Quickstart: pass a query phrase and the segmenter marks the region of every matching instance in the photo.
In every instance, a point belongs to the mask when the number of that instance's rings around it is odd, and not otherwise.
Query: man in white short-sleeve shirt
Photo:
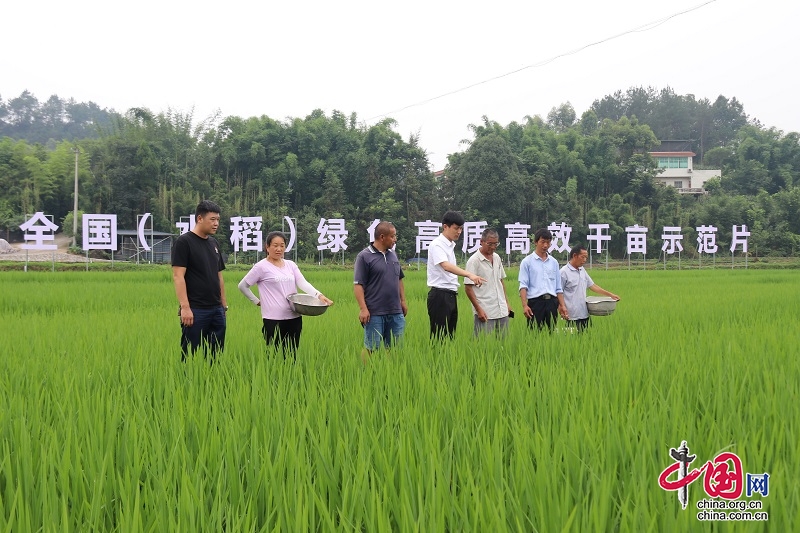
[[[465,279],[465,291],[473,306],[474,322],[474,332],[476,336],[483,332],[488,333],[495,332],[503,334],[507,331],[509,317],[513,315],[505,293],[504,277],[506,277],[501,258],[495,251],[499,243],[499,233],[490,227],[483,231],[480,240],[480,247],[469,259],[466,266],[466,270],[484,277],[489,281],[478,288],[469,279]]]

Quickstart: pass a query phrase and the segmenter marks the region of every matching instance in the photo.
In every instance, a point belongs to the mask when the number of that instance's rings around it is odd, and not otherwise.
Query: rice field
[[[0,272],[0,531],[523,531],[793,531],[800,522],[800,483],[790,481],[800,465],[800,272],[759,270],[651,271],[591,271],[596,282],[623,297],[614,316],[595,318],[589,332],[542,334],[526,330],[514,279],[507,285],[517,314],[505,339],[472,337],[470,305],[462,290],[458,333],[454,342],[429,343],[424,271],[408,270],[405,284],[410,306],[404,347],[376,354],[365,367],[359,357],[363,339],[349,271],[301,267],[309,280],[337,303],[324,316],[307,317],[296,362],[265,350],[258,311],[235,288],[246,271],[231,269],[224,274],[230,308],[225,354],[211,367],[200,358],[180,363],[177,306],[169,267],[123,272]],[[657,476],[673,462],[668,452],[686,439],[698,467],[724,449],[741,457],[744,473],[770,473],[769,495],[762,499],[768,522],[698,522],[696,501],[705,497],[700,479],[689,487],[689,508],[682,510],[675,493],[660,489]]]

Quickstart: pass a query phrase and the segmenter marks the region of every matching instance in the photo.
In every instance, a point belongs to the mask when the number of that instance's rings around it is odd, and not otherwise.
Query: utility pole
[[[78,159],[80,151],[76,146],[73,150],[75,157],[75,164],[74,187],[74,198],[73,221],[73,230],[72,247],[76,247],[78,216]]]

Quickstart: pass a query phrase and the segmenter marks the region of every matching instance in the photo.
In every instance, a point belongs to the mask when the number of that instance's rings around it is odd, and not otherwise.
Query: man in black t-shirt
[[[177,239],[172,250],[173,279],[180,307],[179,313],[182,332],[181,339],[182,361],[186,359],[190,345],[192,355],[202,343],[205,351],[210,348],[212,364],[218,350],[222,351],[225,341],[227,304],[222,273],[225,267],[216,239],[212,237],[217,231],[220,221],[220,206],[205,199],[196,207],[196,222],[194,228]]]

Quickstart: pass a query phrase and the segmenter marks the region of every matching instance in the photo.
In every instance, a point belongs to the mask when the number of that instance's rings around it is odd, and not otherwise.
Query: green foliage
[[[692,139],[700,164],[710,164],[705,159],[705,151],[718,147],[727,146],[734,142],[738,132],[749,122],[742,105],[736,98],[729,99],[721,95],[712,103],[706,99],[696,100],[694,95],[676,95],[672,89],[668,87],[659,91],[652,87],[631,87],[625,93],[618,91],[599,100],[595,100],[590,109],[600,121],[607,119],[617,121],[623,117],[637,118],[641,123],[648,124],[658,139]]]
[[[576,113],[571,104],[568,102],[560,105],[560,106],[552,108],[547,117],[547,124],[556,131],[560,133],[565,131],[574,125],[576,118]]]
[[[70,211],[63,219],[60,224],[63,233],[69,237],[73,237],[73,231],[74,221],[73,211]],[[79,245],[82,243],[83,219],[84,212],[79,210],[78,212],[77,233],[75,233],[76,241]]]
[[[487,221],[493,227],[519,219],[525,198],[519,193],[525,184],[518,170],[517,161],[506,139],[494,133],[478,137],[471,145],[457,167],[453,169],[454,177],[454,204],[457,209],[475,212],[477,216]]]
[[[314,232],[320,218],[345,218],[352,227],[347,252],[351,259],[366,243],[366,228],[374,218],[390,219],[397,225],[400,250],[413,252],[417,220],[438,220],[445,209],[458,208],[470,219],[483,219],[496,226],[520,221],[536,228],[563,221],[579,227],[592,222],[607,222],[617,229],[636,223],[650,227],[653,246],[660,224],[713,223],[700,217],[724,195],[731,205],[766,193],[772,200],[759,200],[759,209],[735,210],[737,224],[748,223],[762,240],[760,254],[784,253],[799,238],[794,193],[800,185],[800,132],[785,133],[749,120],[740,102],[721,96],[713,102],[654,88],[635,87],[599,99],[579,117],[569,102],[554,107],[545,120],[536,115],[504,126],[484,115],[480,123],[468,125],[474,138],[465,140],[466,151],[448,155],[448,167],[435,177],[417,135],[402,139],[391,117],[372,125],[359,124],[356,114],[315,110],[308,115],[279,121],[268,117],[209,117],[198,122],[192,114],[169,110],[158,114],[136,107],[121,115],[112,112],[104,122],[88,112],[94,104],[78,104],[53,97],[41,105],[29,92],[7,102],[0,100],[0,121],[25,140],[0,137],[0,190],[3,194],[0,228],[9,233],[27,212],[43,211],[60,220],[72,210],[75,144],[53,135],[44,143],[35,132],[80,115],[82,120],[97,120],[97,137],[79,140],[79,208],[84,212],[117,213],[120,229],[134,229],[138,213],[152,212],[156,230],[173,231],[176,220],[192,213],[199,200],[209,198],[223,206],[223,216],[262,215],[266,231],[279,228],[284,214],[302,219],[304,231]],[[696,153],[695,168],[721,168],[722,178],[707,182],[708,198],[678,198],[673,189],[656,185],[657,167],[647,152],[657,148],[660,139],[685,139]],[[300,249],[303,257],[315,257],[316,245],[306,235]],[[226,251],[230,251],[226,224],[222,224],[220,239]],[[611,213],[612,218],[598,219],[599,213]]]
[[[21,215],[15,213],[12,207],[7,199],[0,199],[0,230],[4,232],[4,236],[6,240],[10,240],[11,232],[15,232],[19,230],[19,225],[25,222]]]
[[[46,102],[41,102],[29,91],[25,90],[20,95],[5,102],[0,97],[0,136],[6,136],[16,139],[24,139],[29,142],[43,144],[65,140],[73,141],[97,136],[100,129],[108,126],[116,115],[113,110],[103,109],[93,102],[79,103],[72,99],[64,100],[53,94]]]

